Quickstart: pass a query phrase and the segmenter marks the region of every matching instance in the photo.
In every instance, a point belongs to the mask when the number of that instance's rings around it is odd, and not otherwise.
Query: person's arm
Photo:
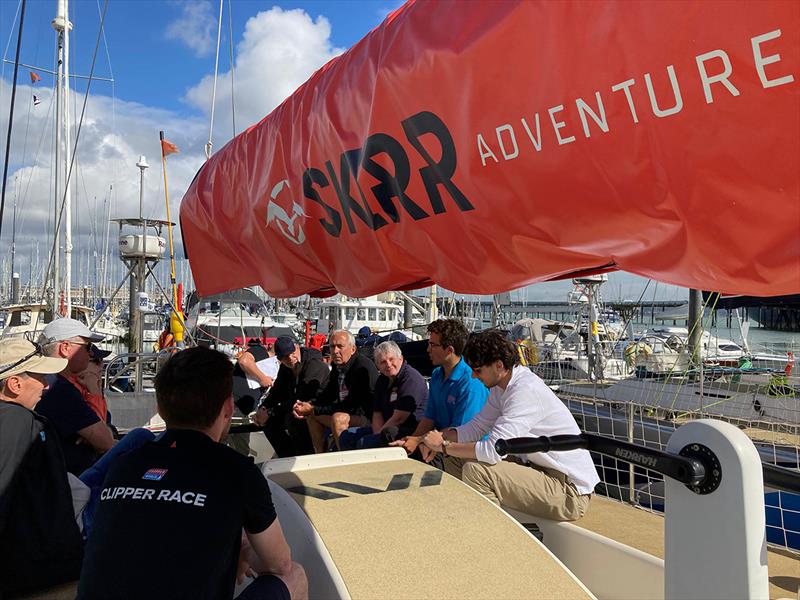
[[[287,577],[292,569],[292,558],[290,549],[284,535],[279,520],[275,519],[270,526],[260,533],[245,532],[250,546],[243,549],[248,563],[259,574],[272,574]]]
[[[374,410],[372,417],[372,423],[371,423],[373,434],[378,434],[383,429],[384,425],[384,419],[382,413],[378,410]]]
[[[380,430],[395,426],[399,426],[406,421],[411,414],[411,411],[398,410],[396,409],[391,416],[382,426]],[[380,420],[383,420],[382,415]],[[374,416],[373,421],[374,423]]]
[[[111,430],[106,424],[98,420],[98,421],[77,431],[81,439],[93,447],[95,451],[101,454],[109,450],[115,443]]]
[[[428,432],[434,429],[435,423],[433,420],[427,417],[423,417],[420,421],[416,429],[413,434],[396,441],[390,442],[389,446],[399,446],[404,448],[408,454],[412,454],[417,448],[421,442],[423,436]]]
[[[249,351],[245,351],[237,360],[237,362],[245,374],[252,379],[258,382],[261,387],[270,387],[273,383],[273,378],[269,377],[258,368],[255,358]]]
[[[476,442],[457,442],[457,431],[451,428],[444,433],[436,430],[430,431],[423,437],[422,444],[433,452],[428,457],[432,458],[436,452],[444,452],[443,440],[447,439],[451,442],[446,449],[446,455],[474,460],[478,458],[476,451]],[[429,458],[425,459],[429,462]]]

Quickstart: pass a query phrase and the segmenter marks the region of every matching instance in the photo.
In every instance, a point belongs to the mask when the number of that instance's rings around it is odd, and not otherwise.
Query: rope
[[[12,88],[8,126],[6,147],[2,185],[2,190],[0,197],[0,238],[2,234],[3,215],[4,211],[8,169],[10,158],[10,150],[15,100],[17,84],[19,65],[26,0],[22,0],[15,61]]]
[[[219,5],[218,30],[216,47],[215,64],[212,94],[212,100],[210,118],[209,137],[205,146],[206,160],[210,158],[212,146],[212,139],[216,97],[216,93],[218,74],[219,54],[221,35],[221,26],[223,6],[223,0],[220,0]]]

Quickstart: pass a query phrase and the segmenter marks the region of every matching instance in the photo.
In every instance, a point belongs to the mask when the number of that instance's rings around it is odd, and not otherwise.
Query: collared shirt
[[[427,405],[424,416],[434,421],[435,427],[439,429],[461,425],[474,417],[483,407],[486,402],[488,391],[480,381],[472,377],[472,371],[462,357],[446,379],[443,368],[438,366],[433,372],[429,384],[429,392]]]
[[[498,439],[581,434],[576,422],[566,406],[541,379],[525,367],[515,366],[509,383],[505,390],[498,386],[491,388],[486,405],[471,421],[457,428],[459,442],[477,442],[475,449],[478,460],[485,463],[494,464],[503,459],[495,450],[495,444]],[[525,454],[520,456],[530,463],[565,474],[580,494],[590,494],[600,480],[588,450],[579,449],[569,451]]]

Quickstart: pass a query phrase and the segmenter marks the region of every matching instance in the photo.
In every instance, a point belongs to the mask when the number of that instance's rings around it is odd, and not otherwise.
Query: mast
[[[59,196],[58,175],[60,168],[58,164],[58,156],[63,132],[64,178],[64,224],[65,238],[64,261],[64,299],[66,315],[71,315],[71,271],[72,237],[71,181],[68,177],[70,161],[69,89],[69,32],[72,28],[72,24],[68,19],[68,0],[57,0],[57,15],[51,24],[58,34],[58,67],[56,91],[57,95],[56,112],[57,117],[56,132],[56,221],[58,224],[59,204]],[[58,233],[57,227],[54,263],[54,310],[58,310],[60,291]]]

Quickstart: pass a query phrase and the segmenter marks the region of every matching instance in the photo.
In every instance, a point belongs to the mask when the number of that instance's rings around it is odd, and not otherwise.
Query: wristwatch
[[[442,451],[443,455],[447,456],[447,447],[453,443],[449,440],[443,439],[442,444]]]

